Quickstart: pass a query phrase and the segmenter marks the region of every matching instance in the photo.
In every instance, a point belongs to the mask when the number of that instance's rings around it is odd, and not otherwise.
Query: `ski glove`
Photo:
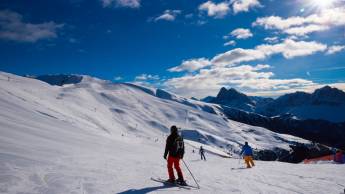
[[[166,161],[167,160],[167,156],[164,155],[163,157]]]

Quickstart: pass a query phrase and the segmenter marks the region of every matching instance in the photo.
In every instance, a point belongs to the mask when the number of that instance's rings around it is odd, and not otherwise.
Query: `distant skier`
[[[331,150],[333,155],[333,161],[336,161],[336,155],[337,149],[336,148],[332,148]]]
[[[248,144],[248,142],[245,142],[245,144],[242,148],[242,150],[240,154],[241,155],[243,154],[244,159],[246,164],[247,164],[247,168],[250,168],[256,165],[254,164],[253,159],[253,153],[252,149]]]
[[[201,160],[205,160],[206,162],[206,156],[205,158],[204,152],[205,152],[202,146],[200,146],[199,153],[201,157]]]
[[[164,157],[167,161],[167,166],[168,170],[169,178],[168,182],[173,183],[175,183],[175,178],[173,169],[173,165],[177,172],[178,178],[176,182],[177,183],[181,185],[187,185],[183,177],[183,174],[179,164],[180,159],[182,159],[184,155],[185,150],[184,149],[184,145],[183,138],[178,134],[178,130],[176,126],[171,126],[171,134],[167,137],[165,150]]]

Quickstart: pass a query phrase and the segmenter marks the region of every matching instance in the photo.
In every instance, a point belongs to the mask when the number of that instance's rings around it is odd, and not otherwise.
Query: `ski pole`
[[[238,166],[240,165],[240,162],[242,158],[242,153],[240,156],[239,154]]]
[[[182,160],[183,162],[186,167],[191,175],[196,184],[198,188],[199,190],[200,188],[200,187],[193,175],[192,173],[183,159]]]

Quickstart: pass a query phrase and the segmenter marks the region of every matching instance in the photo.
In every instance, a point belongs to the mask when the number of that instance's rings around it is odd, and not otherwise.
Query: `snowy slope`
[[[82,81],[77,84],[64,85],[63,87],[56,86],[52,86],[40,81],[16,76],[13,76],[10,82],[2,82],[1,88],[2,90],[1,98],[5,100],[7,105],[19,106],[24,110],[35,116],[35,121],[42,119],[54,119],[54,121],[61,122],[104,136],[109,137],[120,134],[134,134],[132,135],[154,138],[160,138],[168,133],[171,125],[176,125],[182,128],[185,138],[198,141],[199,140],[211,145],[224,147],[230,144],[233,149],[238,150],[244,141],[250,141],[257,149],[271,149],[276,147],[285,149],[289,149],[287,142],[295,141],[307,143],[307,141],[291,136],[277,134],[263,128],[250,126],[223,118],[218,115],[205,112],[204,108],[214,112],[218,110],[203,105],[204,103],[184,98],[159,90],[137,86],[130,84],[115,84],[95,78],[84,76]],[[7,80],[8,74],[2,74],[2,80]]]
[[[187,140],[197,140],[201,137],[202,142],[208,144],[211,151],[223,154],[217,146],[231,144],[236,151],[246,139],[259,149],[267,149],[275,147],[288,148],[287,142],[294,141],[307,142],[301,139],[277,134],[261,128],[250,126],[224,119],[220,115],[213,114],[170,100],[156,98],[154,89],[150,94],[137,87],[126,84],[115,84],[85,76],[80,83],[61,86],[53,86],[37,80],[1,73],[0,82],[0,193],[115,193],[128,191],[124,193],[143,193],[151,191],[167,191],[172,192],[180,190],[175,188],[163,188],[160,184],[148,180],[152,176],[166,177],[165,162],[162,157],[165,136],[169,126],[175,124],[185,130]],[[202,185],[201,193],[224,193],[233,192],[251,193],[255,191],[277,193],[290,193],[294,191],[305,193],[322,193],[322,189],[333,189],[329,193],[340,192],[344,182],[344,166],[323,164],[310,166],[286,164],[275,162],[259,162],[256,168],[248,170],[229,170],[238,167],[238,160],[221,158],[215,155],[207,155],[209,159],[208,163],[197,161],[198,155],[191,152],[192,146],[199,146],[194,142],[189,142],[185,159]],[[192,183],[192,178],[186,174],[187,181]],[[246,179],[252,180],[246,183]]]

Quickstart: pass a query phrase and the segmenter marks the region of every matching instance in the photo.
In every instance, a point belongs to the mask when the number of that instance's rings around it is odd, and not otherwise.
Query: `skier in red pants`
[[[185,151],[184,150],[184,145],[183,138],[178,134],[178,130],[176,126],[172,126],[171,129],[171,133],[168,137],[166,141],[165,151],[164,155],[164,159],[167,159],[167,166],[168,170],[169,178],[168,182],[173,183],[177,183],[182,185],[186,185],[186,183],[183,177],[183,174],[179,164],[180,159],[182,159]],[[177,172],[178,178],[176,182],[173,169],[173,165]]]

